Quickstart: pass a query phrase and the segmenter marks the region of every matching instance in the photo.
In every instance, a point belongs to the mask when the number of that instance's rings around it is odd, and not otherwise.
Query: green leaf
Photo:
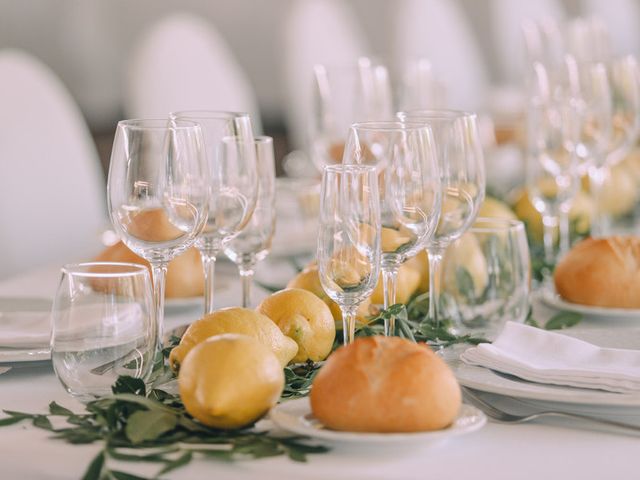
[[[580,313],[572,312],[562,311],[553,316],[545,325],[545,330],[555,330],[568,328],[577,324],[581,321],[583,317]]]
[[[32,418],[31,416],[27,415],[23,416],[12,416],[1,419],[0,420],[0,427],[2,426],[6,426],[21,422],[22,421],[26,419]]]
[[[82,478],[82,480],[100,480],[104,466],[105,462],[105,454],[104,450],[101,450],[92,461],[89,466]]]
[[[172,461],[167,463],[163,469],[157,474],[160,475],[164,474],[181,467],[189,463],[192,459],[192,454],[189,450],[176,459]]]
[[[115,383],[112,388],[112,392],[115,394],[126,393],[131,393],[136,395],[145,396],[146,394],[146,389],[144,381],[142,379],[136,378],[129,376],[120,376]]]
[[[125,435],[134,445],[139,444],[145,441],[154,440],[164,433],[174,429],[178,421],[176,415],[167,412],[159,411],[141,410],[135,412],[129,417],[125,430]]]
[[[44,429],[52,431],[53,427],[47,416],[43,415],[38,415],[34,417],[33,421],[33,425],[38,428]]]
[[[73,412],[66,408],[61,406],[54,401],[52,401],[49,405],[49,410],[51,415],[68,416],[74,416]]]

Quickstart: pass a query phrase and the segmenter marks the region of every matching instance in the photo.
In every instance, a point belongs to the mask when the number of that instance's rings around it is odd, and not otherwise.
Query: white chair
[[[406,65],[417,59],[429,59],[434,71],[446,88],[448,107],[474,110],[483,106],[488,88],[488,76],[480,47],[474,37],[464,13],[459,4],[450,0],[403,0],[397,2],[398,8],[394,23],[395,39],[394,51],[398,65]]]
[[[181,13],[168,16],[149,29],[138,42],[128,60],[127,74],[125,86],[125,112],[128,117],[164,117],[172,111],[185,110],[211,110],[244,111],[251,115],[255,133],[261,133],[259,112],[251,85],[224,39],[213,26],[196,16]]]
[[[611,44],[612,53],[618,55],[631,54],[640,55],[640,2],[637,0],[583,0],[582,5],[583,15],[599,18],[607,28]]]
[[[298,0],[293,3],[285,21],[283,32],[284,76],[284,83],[286,87],[286,100],[285,111],[287,128],[292,144],[295,148],[305,148],[308,142],[307,131],[312,113],[312,97],[313,65],[322,64],[330,66],[355,65],[359,56],[368,54],[367,43],[354,15],[345,2],[338,0]]]
[[[53,263],[60,264],[80,260],[89,260],[100,248],[100,232],[107,224],[105,182],[95,146],[80,111],[64,86],[52,71],[41,62],[24,52],[9,49],[0,51],[0,158],[0,278],[40,266]]]
[[[552,22],[557,25],[562,23],[566,17],[562,4],[557,0],[492,0],[490,6],[493,42],[501,72],[501,80],[512,85],[521,85],[524,79],[527,57],[522,27],[524,22]]]

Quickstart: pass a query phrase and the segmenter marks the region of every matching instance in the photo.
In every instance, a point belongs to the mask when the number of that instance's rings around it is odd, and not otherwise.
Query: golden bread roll
[[[412,432],[442,429],[450,425],[457,416],[461,403],[461,395],[458,383],[448,366],[424,344],[419,344],[397,337],[374,336],[357,339],[348,346],[339,348],[331,355],[314,380],[310,398],[313,415],[327,427],[336,430],[362,432]]]
[[[587,238],[574,246],[555,268],[554,278],[556,290],[561,297],[572,303],[595,306],[617,308],[640,308],[640,238],[630,237]]]
[[[200,255],[197,249],[191,248],[175,258],[169,263],[165,283],[165,298],[178,298],[200,296],[204,294],[204,275]],[[101,262],[121,262],[142,264],[146,266],[150,269],[149,263],[129,249],[122,241],[121,241],[105,249],[95,260]]]

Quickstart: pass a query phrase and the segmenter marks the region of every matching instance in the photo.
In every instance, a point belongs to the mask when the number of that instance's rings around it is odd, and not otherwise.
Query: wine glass
[[[345,346],[354,340],[356,312],[359,304],[372,294],[378,279],[380,264],[381,223],[377,173],[375,167],[363,165],[333,165],[325,167],[322,178],[320,206],[320,226],[317,249],[317,259],[321,284],[327,295],[339,305],[342,313],[344,341]]]
[[[555,264],[554,236],[558,227],[560,232],[560,254],[566,253],[570,248],[569,211],[579,187],[578,168],[576,149],[579,136],[579,112],[575,101],[558,86],[552,85],[545,67],[536,61],[533,65],[533,78],[527,112],[527,126],[528,152],[526,164],[526,180],[528,193],[535,208],[540,212],[543,222],[543,239],[545,254],[545,261],[550,265]]]
[[[449,244],[458,239],[470,226],[475,220],[485,194],[485,178],[484,161],[476,114],[450,110],[414,110],[398,113],[398,117],[403,121],[428,125],[431,129],[434,137],[442,191],[442,211],[435,232],[427,242],[426,248],[429,259],[429,294],[430,300],[428,317],[435,326],[440,326],[440,295],[442,258]]]
[[[249,222],[237,236],[225,244],[224,253],[237,265],[242,279],[243,297],[243,307],[248,308],[251,302],[250,295],[255,264],[265,258],[270,251],[272,238],[274,234],[276,218],[275,201],[275,172],[273,142],[272,137],[263,136],[255,138],[255,143],[258,178],[258,196],[256,206]]]
[[[151,280],[146,266],[136,264],[96,262],[64,266],[52,309],[52,336],[51,340],[52,362],[57,377],[68,392],[84,401],[110,393],[112,385],[121,374],[146,380],[151,372],[157,348],[157,324],[154,320]]]
[[[343,164],[369,164],[375,166],[379,177],[379,191],[382,228],[381,232],[382,270],[385,309],[396,302],[396,283],[398,270],[401,264],[424,248],[434,232],[440,215],[442,195],[435,148],[430,128],[426,125],[390,121],[386,122],[363,122],[352,125],[344,154]],[[385,321],[385,335],[393,335],[395,331],[394,318]]]
[[[204,153],[202,131],[197,123],[180,120],[151,119],[121,120],[117,127],[111,157],[108,180],[108,209],[115,231],[128,247],[151,264],[154,289],[155,318],[158,328],[158,337],[162,340],[165,278],[168,262],[192,246],[206,224],[209,201],[208,180],[209,173]]]
[[[388,69],[364,57],[359,59],[356,65],[343,65],[339,66],[319,65],[314,66],[314,81],[313,85],[314,109],[309,134],[310,138],[311,158],[320,172],[325,165],[336,164],[342,161],[347,132],[351,124],[357,121],[382,119],[392,117],[393,111],[392,107],[393,101]]]
[[[214,312],[215,272],[215,264],[217,256],[224,248],[224,244],[240,232],[247,224],[255,208],[258,190],[258,180],[253,132],[249,115],[245,113],[212,111],[181,111],[170,114],[174,118],[197,122],[202,128],[209,168],[211,172],[209,214],[206,226],[196,245],[201,254],[205,276],[205,315]]]

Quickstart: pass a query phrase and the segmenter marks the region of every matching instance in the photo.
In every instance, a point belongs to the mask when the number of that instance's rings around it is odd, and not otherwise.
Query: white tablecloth
[[[600,479],[604,478],[633,479],[639,478],[640,435],[636,436],[594,429],[586,424],[554,419],[521,425],[505,425],[489,422],[487,426],[478,432],[427,448],[395,450],[363,450],[352,447],[336,447],[328,454],[310,456],[309,463],[299,464],[282,457],[229,463],[201,459],[162,478],[182,479],[205,478],[230,479],[349,479],[461,479],[465,478],[510,479]],[[93,457],[99,451],[99,445],[75,446],[48,438],[50,433],[29,426],[25,423],[0,428],[0,479],[61,479],[80,478]],[[16,368],[0,377],[0,408],[31,412],[46,411],[48,403],[53,400],[63,405],[80,410],[80,404],[67,395],[55,377],[50,366],[35,368]],[[0,296],[52,296],[57,284],[57,269],[48,269],[0,283]],[[171,309],[166,318],[168,328],[197,319],[200,311],[198,307],[184,310]],[[238,282],[231,277],[228,288],[220,292],[216,298],[217,307],[236,304],[241,300]],[[135,466],[126,462],[124,468],[149,476],[155,471],[144,465]],[[587,319],[580,328],[602,327],[602,320]],[[547,316],[551,312],[536,304],[538,319]],[[628,328],[629,323],[612,323],[610,328]],[[232,275],[232,269],[221,266],[220,275]],[[256,291],[256,300],[265,293]]]

